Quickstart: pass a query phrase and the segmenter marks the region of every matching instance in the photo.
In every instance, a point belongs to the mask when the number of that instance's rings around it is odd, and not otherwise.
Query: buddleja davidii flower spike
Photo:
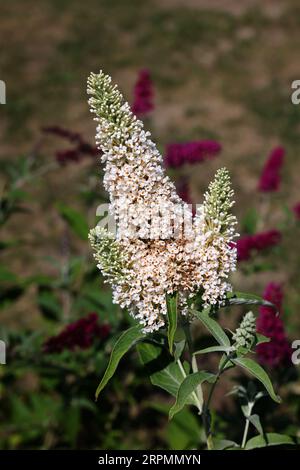
[[[98,123],[96,140],[103,153],[102,160],[105,164],[104,173],[104,185],[110,196],[110,213],[114,216],[117,227],[116,240],[130,261],[130,282],[113,283],[113,299],[122,307],[127,307],[132,315],[144,326],[144,332],[151,332],[163,326],[167,311],[166,304],[166,292],[171,293],[177,290],[182,279],[178,265],[179,254],[185,260],[185,244],[172,240],[173,228],[178,222],[178,211],[182,212],[183,202],[178,196],[174,185],[165,174],[162,164],[163,160],[155,145],[150,139],[150,133],[144,131],[142,122],[133,115],[128,104],[124,102],[122,95],[111,82],[111,78],[102,73],[90,75],[88,82],[89,103]],[[162,224],[160,220],[150,228],[155,235],[153,239],[148,235],[149,211],[154,205],[158,209],[163,208],[170,216],[170,220]],[[129,217],[131,224],[123,223],[133,210],[134,217]]]
[[[227,280],[230,273],[236,269],[236,259],[237,257],[235,244],[233,241],[237,235],[234,228],[237,222],[236,217],[231,213],[231,209],[234,204],[233,198],[234,194],[231,185],[229,174],[227,168],[223,168],[218,170],[213,181],[210,184],[207,192],[205,193],[203,206],[198,211],[196,217],[196,225],[199,233],[196,239],[196,244],[198,244],[200,268],[203,279],[202,284],[204,291],[202,297],[206,306],[214,305],[218,307],[223,305],[226,297],[226,293],[232,290],[231,286]]]
[[[214,179],[210,184],[208,190],[204,196],[204,203],[205,221],[207,225],[207,230],[212,230],[218,232],[228,239],[231,240],[234,233],[234,227],[237,222],[235,216],[231,214],[231,209],[236,202],[233,200],[234,192],[231,186],[230,176],[228,171],[226,168],[222,168],[217,171]]]
[[[126,280],[129,278],[129,270],[130,264],[126,255],[119,242],[115,239],[114,235],[103,228],[98,226],[90,231],[89,237],[91,245],[95,252],[94,256],[98,264],[98,267],[107,281],[114,285]]]
[[[232,337],[232,339],[234,342],[233,346],[235,350],[242,348],[248,350],[250,350],[254,343],[256,339],[256,319],[252,311],[248,311],[250,312],[246,313],[241,322],[239,327],[236,330]]]
[[[123,96],[119,91],[116,85],[112,85],[111,77],[100,71],[99,74],[91,73],[87,82],[87,93],[91,96],[89,100],[89,104],[91,108],[91,112],[94,112],[97,116],[96,120],[105,119],[113,125],[119,128],[129,127],[137,120],[131,111],[128,103],[124,102]]]
[[[183,227],[186,212],[192,217],[192,212],[176,193],[175,186],[165,174],[163,167],[163,160],[155,145],[150,139],[150,133],[144,131],[142,122],[135,118],[116,87],[111,84],[111,79],[101,72],[97,75],[93,74],[89,77],[88,92],[91,96],[89,102],[98,122],[97,139],[99,146],[103,152],[102,160],[105,164],[104,185],[110,196],[110,213],[114,216],[117,227],[116,241],[122,253],[130,260],[130,266],[127,270],[130,280],[119,280],[109,270],[109,266],[103,256],[104,251],[98,252],[100,269],[105,270],[113,288],[113,300],[122,307],[128,308],[130,313],[144,326],[144,332],[152,332],[164,326],[167,313],[166,294],[178,292],[182,315],[188,314],[188,300],[197,292],[203,291],[203,300],[208,305],[218,305],[222,303],[231,287],[226,280],[230,271],[235,270],[235,251],[229,244],[233,237],[233,226],[235,219],[230,213],[232,193],[227,170],[219,170],[205,198],[201,213],[194,224],[184,225],[184,230],[178,230],[179,235],[174,236],[174,227]],[[167,218],[151,217],[151,236],[148,235],[149,210],[154,207],[159,213],[163,212],[169,214]],[[123,222],[133,209],[134,215],[129,225]]]

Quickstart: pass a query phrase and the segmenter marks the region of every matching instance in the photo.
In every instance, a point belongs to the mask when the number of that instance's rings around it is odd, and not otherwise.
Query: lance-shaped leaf
[[[114,374],[122,357],[126,354],[127,351],[141,339],[146,336],[142,333],[140,325],[136,325],[123,332],[116,342],[112,350],[110,358],[109,363],[102,379],[96,391],[96,400],[103,389]]]
[[[146,367],[148,373],[152,384],[163,389],[175,397],[182,382],[187,375],[185,371],[180,368],[176,361],[170,362],[170,356],[166,355],[166,350],[161,346],[147,342],[143,342],[138,344],[137,348],[141,361]],[[196,404],[194,396],[189,398],[188,404]]]
[[[263,368],[253,360],[245,357],[240,357],[238,358],[232,359],[232,362],[241,367],[253,375],[263,384],[270,396],[275,402],[280,403],[281,401],[280,397],[276,395],[271,382],[267,374]]]
[[[255,344],[256,346],[260,344],[270,342],[271,339],[270,338],[258,333],[255,334],[256,338]]]
[[[261,423],[259,415],[255,414],[248,417],[249,420],[252,424],[257,430],[259,433],[259,434],[263,435],[264,433]]]
[[[209,347],[196,351],[193,353],[194,355],[211,353],[212,352],[224,352],[228,353],[233,348],[217,345]]]
[[[192,313],[201,321],[214,337],[218,342],[221,345],[226,347],[230,347],[230,341],[228,337],[224,331],[218,323],[209,315],[210,309],[208,308],[201,311],[198,311],[192,310]]]
[[[223,450],[235,448],[239,448],[238,444],[236,442],[229,440],[222,439],[218,439],[214,438],[213,441],[213,449],[216,450]]]
[[[181,356],[183,352],[185,347],[186,341],[185,339],[182,340],[178,342],[175,342],[175,347],[174,356],[176,362]]]
[[[168,326],[168,341],[170,353],[173,354],[173,351],[174,339],[177,327],[177,319],[178,293],[174,293],[172,294],[167,294],[166,297],[167,308]]]
[[[273,309],[277,312],[277,307],[272,303],[256,295],[240,292],[232,292],[227,295],[227,298],[225,306],[232,305],[261,305],[269,307]]]
[[[207,372],[201,371],[200,372],[196,372],[187,376],[182,382],[178,390],[175,403],[172,407],[169,412],[169,419],[172,419],[174,415],[180,411],[184,406],[193,393],[197,388],[200,385],[205,381],[211,381],[215,379],[215,375]]]
[[[274,433],[268,433],[263,436],[262,435],[256,436],[250,439],[247,443],[245,447],[245,450],[251,450],[257,448],[276,445],[293,445],[294,443],[290,436]]]
[[[224,371],[230,368],[235,367],[235,363],[234,365],[233,363],[230,356],[227,354],[223,354],[220,360],[219,365],[218,367],[219,371]]]

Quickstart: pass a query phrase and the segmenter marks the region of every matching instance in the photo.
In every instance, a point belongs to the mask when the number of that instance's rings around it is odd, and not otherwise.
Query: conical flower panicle
[[[204,203],[205,217],[207,225],[207,229],[217,230],[226,237],[232,237],[234,230],[233,226],[237,223],[235,218],[231,213],[231,209],[235,202],[233,199],[234,193],[231,187],[231,183],[229,173],[226,168],[220,168],[217,172],[213,181],[209,185],[208,191],[204,194]]]
[[[235,344],[234,343],[235,348],[243,347],[244,348],[250,348],[254,342],[256,330],[256,319],[252,311],[248,311],[250,312],[246,313],[241,322],[235,333],[233,334],[232,339],[234,340]]]
[[[197,211],[195,227],[197,232],[195,249],[199,252],[199,267],[202,278],[202,285],[204,292],[202,297],[205,302],[205,306],[214,305],[222,305],[225,300],[227,292],[231,290],[231,286],[227,280],[230,272],[235,271],[237,254],[235,244],[233,240],[236,236],[234,228],[237,222],[236,217],[231,214],[231,209],[234,204],[233,197],[234,194],[231,186],[229,174],[227,169],[223,168],[218,170],[213,181],[211,182],[207,191],[204,196],[204,202],[201,208]]]
[[[117,128],[123,128],[130,127],[136,120],[135,116],[132,113],[128,104],[124,100],[116,85],[113,86],[111,82],[111,77],[101,71],[97,74],[91,73],[88,79],[87,93],[92,96],[89,99],[89,104],[91,108],[91,111],[95,113],[97,117],[96,120],[100,119],[104,119],[112,124]]]
[[[128,270],[129,262],[124,251],[117,240],[115,239],[114,235],[109,232],[105,229],[98,226],[91,230],[89,236],[92,248],[95,250],[94,256],[99,265],[97,265],[109,282],[115,284],[127,278],[128,276]]]
[[[235,270],[235,251],[229,244],[234,234],[231,229],[235,220],[230,214],[232,192],[230,188],[228,172],[220,170],[206,197],[202,208],[194,223],[186,224],[187,219],[193,222],[192,209],[178,196],[174,185],[165,174],[163,167],[163,160],[155,145],[150,138],[150,133],[144,131],[142,122],[136,119],[119,91],[111,83],[111,78],[101,73],[91,75],[88,82],[89,103],[98,123],[96,141],[103,153],[102,160],[105,164],[104,173],[104,185],[110,196],[110,212],[115,218],[117,231],[115,239],[103,231],[91,233],[91,239],[99,267],[113,287],[113,300],[122,307],[128,308],[130,313],[143,325],[145,332],[150,332],[164,326],[167,312],[166,293],[178,292],[182,314],[188,314],[188,297],[193,297],[200,289],[204,291],[203,298],[206,304],[222,304],[227,292],[231,288],[227,280],[230,271]]]

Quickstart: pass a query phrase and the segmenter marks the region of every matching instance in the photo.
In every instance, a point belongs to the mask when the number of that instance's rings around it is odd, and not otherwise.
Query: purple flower
[[[110,326],[105,324],[101,325],[98,324],[98,315],[95,313],[90,313],[89,315],[78,320],[66,326],[58,335],[50,337],[44,344],[43,350],[47,353],[54,353],[63,351],[65,349],[73,350],[77,348],[82,349],[86,349],[90,347],[96,339],[104,339],[110,334]]]
[[[267,231],[258,233],[251,235],[246,235],[237,240],[236,244],[237,252],[237,257],[239,261],[244,261],[250,259],[251,255],[256,251],[262,251],[269,248],[274,246],[280,243],[281,239],[281,234],[278,230],[275,229]]]
[[[244,261],[250,259],[251,255],[251,252],[253,248],[253,244],[252,242],[253,236],[249,235],[245,235],[237,240],[235,244],[237,251],[237,257],[238,261]]]
[[[295,204],[292,209],[296,218],[296,219],[300,221],[300,202],[299,202]]]
[[[153,98],[154,93],[153,90],[153,85],[151,80],[149,71],[146,69],[142,69],[139,73],[137,81],[134,88],[134,98],[132,108],[132,112],[138,116],[146,115],[154,109]]]
[[[283,164],[285,153],[285,149],[282,147],[275,147],[272,151],[268,159],[265,164],[259,181],[258,186],[259,191],[264,192],[278,191],[281,181],[280,172]]]
[[[256,350],[259,360],[262,364],[274,367],[286,364],[291,363],[291,355],[292,351],[285,331],[283,321],[271,307],[261,306],[259,310],[259,316],[257,320],[257,331],[271,339],[271,341],[267,343],[263,343],[257,346]],[[282,309],[283,294],[282,289],[280,284],[271,282],[267,286],[263,295],[264,299],[269,301],[276,305],[280,314]]]
[[[62,127],[58,126],[50,126],[42,128],[43,132],[57,136],[67,140],[73,144],[74,144],[74,147],[68,149],[56,151],[55,156],[57,161],[62,165],[72,162],[78,162],[82,159],[84,155],[93,156],[99,155],[101,154],[100,150],[96,147],[85,141],[79,133],[71,131]]]
[[[77,150],[82,154],[83,154],[91,156],[101,155],[101,153],[99,149],[95,146],[83,140],[82,140],[78,143]]]
[[[81,135],[78,133],[62,127],[57,125],[52,125],[54,126],[47,126],[42,128],[42,131],[45,133],[54,135],[70,141],[71,142],[79,142],[81,139]]]
[[[214,157],[221,151],[221,146],[218,142],[210,140],[204,140],[200,141],[194,141],[183,143],[174,143],[167,145],[165,159],[165,163],[166,167],[171,168],[177,168],[187,163],[190,164],[195,164]]]
[[[77,162],[82,159],[80,153],[77,148],[72,148],[70,149],[56,151],[55,156],[56,159],[59,164],[64,165],[70,162]]]

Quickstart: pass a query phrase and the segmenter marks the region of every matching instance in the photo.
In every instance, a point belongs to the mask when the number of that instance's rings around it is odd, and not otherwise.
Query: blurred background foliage
[[[1,166],[1,306],[0,338],[7,343],[7,364],[0,367],[0,449],[34,448],[80,448],[121,449],[144,448],[189,449],[201,447],[204,442],[203,429],[194,411],[186,408],[169,423],[167,416],[170,403],[165,394],[152,388],[134,352],[123,360],[119,370],[98,404],[94,403],[94,393],[115,338],[132,321],[112,303],[110,291],[103,284],[93,261],[87,238],[88,228],[96,225],[96,207],[107,199],[101,183],[102,172],[94,145],[94,126],[86,101],[86,78],[90,71],[96,72],[101,68],[119,84],[129,102],[133,102],[133,89],[140,68],[148,68],[154,85],[155,108],[145,121],[161,151],[171,142],[213,139],[221,143],[223,151],[213,160],[168,171],[173,179],[187,181],[192,201],[199,202],[217,167],[227,166],[232,174],[241,235],[272,229],[280,230],[282,238],[279,244],[242,262],[233,280],[238,289],[262,294],[268,282],[280,283],[284,292],[283,321],[290,339],[298,339],[300,333],[299,310],[300,298],[299,243],[300,227],[291,209],[299,200],[299,179],[300,107],[291,104],[291,82],[299,77],[298,56],[299,46],[300,6],[297,0],[278,1],[236,0],[144,0],[41,0],[2,0],[0,8],[1,76],[7,87],[7,104],[0,106]],[[271,374],[284,400],[280,408],[262,399],[260,412],[267,430],[299,435],[299,405],[300,383],[297,368],[271,369]],[[242,419],[236,398],[225,396],[235,382],[231,376],[215,396],[217,436],[239,439]],[[267,194],[257,191],[258,180],[268,152],[278,145],[284,146],[286,153],[279,191]],[[233,327],[243,311],[238,308],[233,316],[225,319],[229,327]],[[199,347],[207,342],[206,333],[198,329]],[[96,322],[89,316],[96,312]]]

